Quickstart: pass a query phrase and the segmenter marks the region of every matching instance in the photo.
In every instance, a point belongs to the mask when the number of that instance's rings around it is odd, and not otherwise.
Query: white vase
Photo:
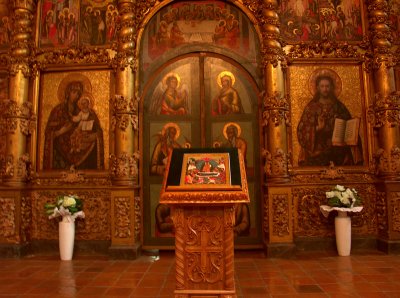
[[[338,215],[335,218],[335,227],[336,241],[337,249],[339,256],[348,256],[350,255],[351,247],[351,218],[347,216],[347,212],[345,211],[338,211]]]
[[[63,216],[63,220],[59,222],[59,246],[60,256],[61,260],[72,260],[74,245],[75,228],[75,224],[74,219],[73,219],[69,216]]]

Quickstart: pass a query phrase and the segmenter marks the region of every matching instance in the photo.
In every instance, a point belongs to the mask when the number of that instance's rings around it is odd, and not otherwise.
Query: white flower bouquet
[[[330,191],[326,192],[326,197],[328,200],[328,205],[332,207],[352,208],[355,207],[361,206],[362,201],[361,198],[355,189],[345,188],[345,187],[341,185],[337,185]]]
[[[61,195],[56,197],[55,204],[47,203],[45,205],[46,214],[48,215],[49,219],[55,218],[59,216],[67,217],[69,221],[75,221],[76,218],[83,218],[86,216],[82,210],[83,206],[81,199],[76,195]]]

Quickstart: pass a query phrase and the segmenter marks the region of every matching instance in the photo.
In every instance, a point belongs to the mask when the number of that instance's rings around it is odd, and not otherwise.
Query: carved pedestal
[[[234,281],[234,251],[233,242],[234,234],[233,230],[234,222],[234,207],[231,203],[224,206],[208,207],[177,207],[173,209],[173,218],[176,230],[175,239],[176,263],[176,285],[175,298],[204,297],[236,297]]]
[[[201,297],[216,298],[230,298],[237,297],[234,282],[234,241],[235,207],[239,204],[248,203],[249,199],[243,159],[240,154],[236,153],[236,160],[237,166],[234,165],[235,160],[230,159],[229,164],[231,171],[226,184],[220,186],[205,184],[189,185],[182,183],[183,179],[180,179],[180,184],[176,186],[169,184],[173,179],[167,175],[179,175],[172,169],[178,165],[178,170],[187,171],[184,157],[182,167],[182,159],[174,162],[174,151],[167,168],[169,173],[165,175],[163,188],[159,203],[171,205],[173,219],[175,231],[176,277],[175,298],[197,298]],[[201,177],[212,173],[199,171]],[[208,160],[209,156],[205,155],[204,160]],[[238,177],[237,183],[233,181]],[[229,159],[233,154],[229,153]]]

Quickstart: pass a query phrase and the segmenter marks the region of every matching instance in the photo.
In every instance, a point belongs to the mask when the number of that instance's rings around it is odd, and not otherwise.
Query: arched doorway
[[[259,50],[258,37],[250,20],[237,7],[223,1],[207,2],[175,2],[162,8],[147,23],[141,40],[139,88],[141,92],[141,149],[143,156],[141,167],[143,191],[143,243],[145,247],[173,247],[173,226],[169,215],[170,211],[169,206],[158,205],[166,158],[172,147],[237,147],[245,154],[248,180],[251,202],[250,206],[240,205],[237,209],[236,244],[248,247],[261,246],[261,187],[260,128],[259,95],[262,81],[257,67],[259,63]]]
[[[257,245],[260,241],[260,176],[258,110],[258,89],[251,75],[235,61],[225,56],[207,52],[182,55],[163,65],[156,71],[144,89],[143,112],[143,177],[144,219],[144,245],[172,246],[173,226],[169,217],[169,207],[157,205],[168,151],[175,147],[238,147],[245,156],[251,202],[250,206],[238,206],[237,222],[235,229],[237,234],[236,243],[246,245]]]

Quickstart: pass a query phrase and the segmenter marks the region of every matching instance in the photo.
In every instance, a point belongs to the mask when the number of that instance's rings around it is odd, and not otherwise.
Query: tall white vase
[[[72,260],[74,245],[75,227],[75,223],[73,219],[69,216],[63,216],[63,220],[59,222],[59,246],[60,256],[61,260]]]
[[[338,215],[335,218],[335,226],[336,242],[338,254],[341,256],[348,256],[350,255],[351,247],[351,218],[347,216],[347,212],[345,211],[338,211]]]

